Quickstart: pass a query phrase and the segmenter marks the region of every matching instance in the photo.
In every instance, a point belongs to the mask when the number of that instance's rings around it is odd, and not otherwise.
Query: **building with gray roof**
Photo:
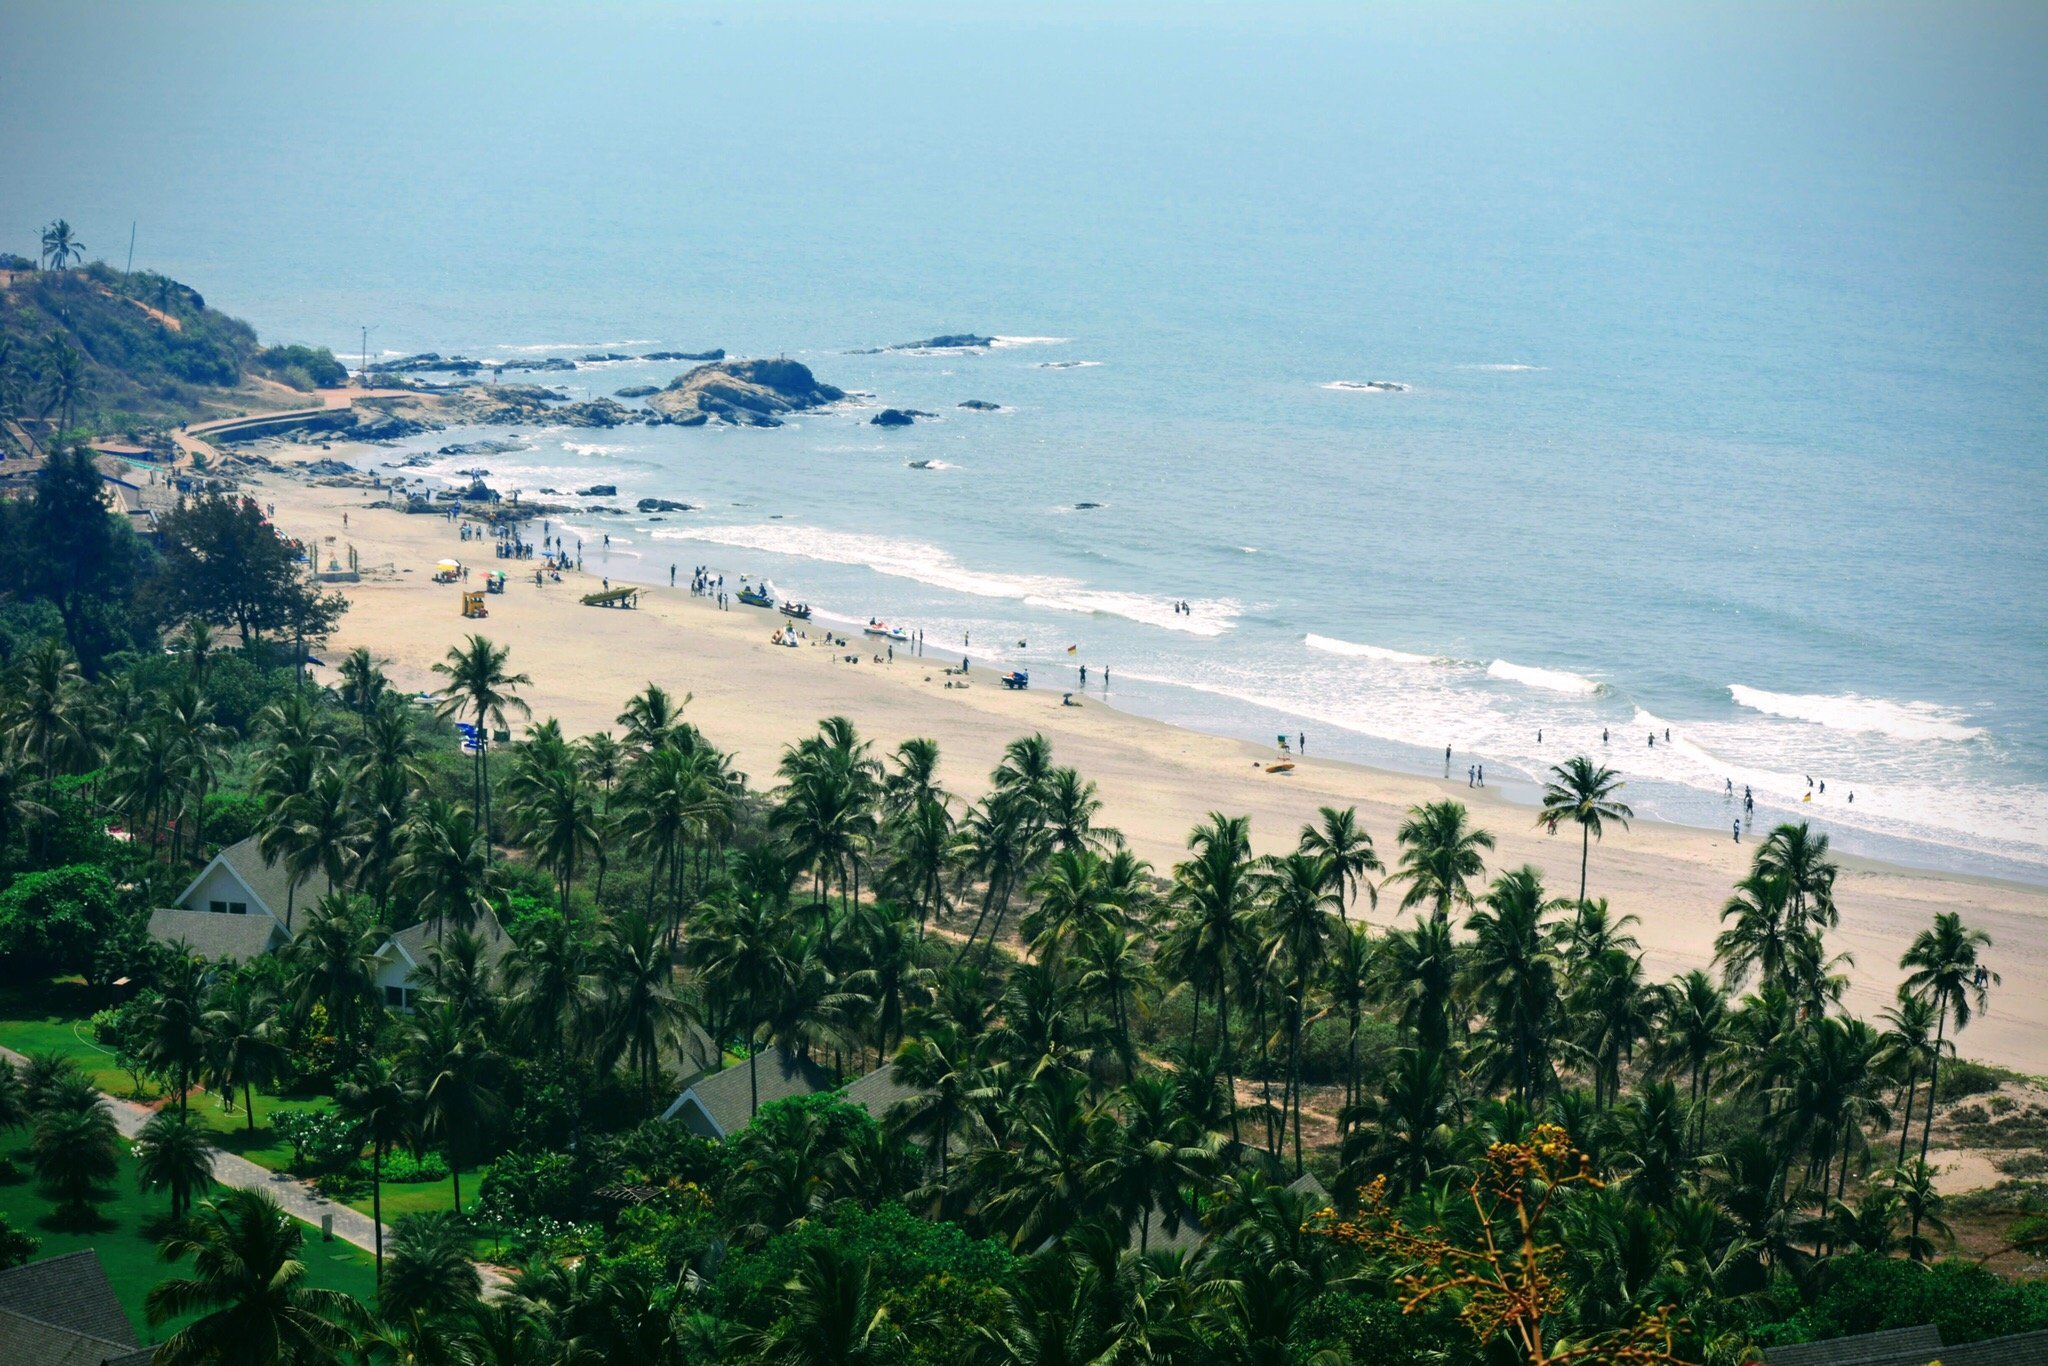
[[[752,1122],[756,1089],[760,1104],[833,1090],[837,1082],[828,1069],[777,1046],[763,1050],[754,1058],[702,1078],[686,1089],[660,1116],[665,1120],[678,1120],[700,1136],[724,1142]]]

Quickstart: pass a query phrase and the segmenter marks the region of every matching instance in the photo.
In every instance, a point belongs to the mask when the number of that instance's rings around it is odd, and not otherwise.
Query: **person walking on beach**
[[[1298,736],[1298,741],[1297,752],[1305,756],[1306,750],[1306,741],[1305,732],[1301,732]]]
[[[1483,764],[1477,766],[1476,770],[1478,787],[1484,788],[1484,775]]]
[[[1468,765],[1468,789],[1476,786],[1475,777],[1475,769],[1473,765]]]
[[[670,572],[671,582],[671,587],[675,586],[676,580],[677,567],[672,563]]]
[[[1448,780],[1452,759],[1452,747],[1447,745],[1445,751],[1445,776]]]
[[[1733,842],[1740,844],[1741,828],[1741,821],[1737,820],[1732,823],[1732,830]]]

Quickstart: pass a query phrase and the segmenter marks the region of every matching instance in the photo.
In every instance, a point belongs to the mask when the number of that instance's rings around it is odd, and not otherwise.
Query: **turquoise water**
[[[58,213],[116,265],[139,218],[136,264],[174,273],[273,337],[372,349],[498,356],[712,348],[800,357],[825,380],[941,419],[885,433],[855,407],[764,431],[525,432],[531,449],[482,459],[501,489],[591,484],[705,505],[670,518],[574,518],[613,578],[665,579],[669,563],[757,574],[849,621],[879,615],[1070,687],[1068,644],[1121,706],[1252,739],[1306,731],[1311,752],[1440,772],[1444,745],[1511,784],[1582,748],[1624,770],[1637,809],[1712,827],[1726,822],[1725,782],[1756,788],[1760,819],[1798,808],[1851,849],[1945,867],[2048,878],[2048,549],[2048,170],[2047,19],[2038,7],[1422,8],[1090,8],[752,7],[265,12],[205,4],[148,11],[10,7],[0,18],[0,238],[22,248]],[[1025,340],[981,353],[852,355],[850,351],[960,330]],[[679,367],[629,363],[556,376],[589,393],[667,380]]]

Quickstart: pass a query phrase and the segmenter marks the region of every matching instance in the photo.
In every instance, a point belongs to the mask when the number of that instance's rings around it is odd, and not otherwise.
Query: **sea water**
[[[1486,775],[1525,793],[1560,759],[1586,752],[1623,773],[1636,811],[1727,831],[1730,785],[1755,791],[1759,820],[1811,816],[1844,848],[1935,866],[2048,879],[2047,529],[2048,309],[2047,21],[2036,7],[1462,7],[742,6],[275,13],[201,4],[161,10],[13,10],[0,23],[0,246],[31,251],[40,223],[62,214],[104,259],[167,271],[277,340],[494,358],[676,349],[793,356],[856,398],[775,429],[522,430],[517,453],[444,459],[424,474],[487,466],[494,487],[568,505],[590,569],[665,584],[670,565],[763,577],[839,624],[879,618],[924,632],[930,655],[1031,670],[1034,687],[1077,689],[1177,723],[1417,772]],[[684,366],[632,361],[532,377],[582,397],[670,379]],[[1002,339],[989,349],[867,353],[872,348],[970,330]],[[651,495],[699,505],[684,514],[596,514]],[[905,430],[868,424],[883,404],[938,414]],[[502,429],[405,442],[401,457]],[[616,498],[542,495],[605,482]]]

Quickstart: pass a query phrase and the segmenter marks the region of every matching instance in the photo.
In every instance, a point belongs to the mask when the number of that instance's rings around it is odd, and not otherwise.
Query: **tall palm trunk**
[[[1910,1138],[1911,1121],[1917,1095],[1917,1068],[1909,1068],[1907,1088],[1903,1109],[1897,1165],[1903,1167]]]
[[[1936,1102],[1940,1053],[1944,1037],[1947,1008],[1947,1001],[1944,996],[1938,1016],[1937,1035],[1933,1056],[1930,1060],[1930,1081],[1919,1156],[1922,1163],[1926,1161],[1931,1139],[1931,1124]],[[1918,1220],[1916,1215],[1914,1232],[1917,1237]]]
[[[1582,846],[1581,885],[1579,897],[1579,902],[1581,906],[1585,905],[1587,888],[1587,876],[1590,842],[1590,826],[1582,823]]]

